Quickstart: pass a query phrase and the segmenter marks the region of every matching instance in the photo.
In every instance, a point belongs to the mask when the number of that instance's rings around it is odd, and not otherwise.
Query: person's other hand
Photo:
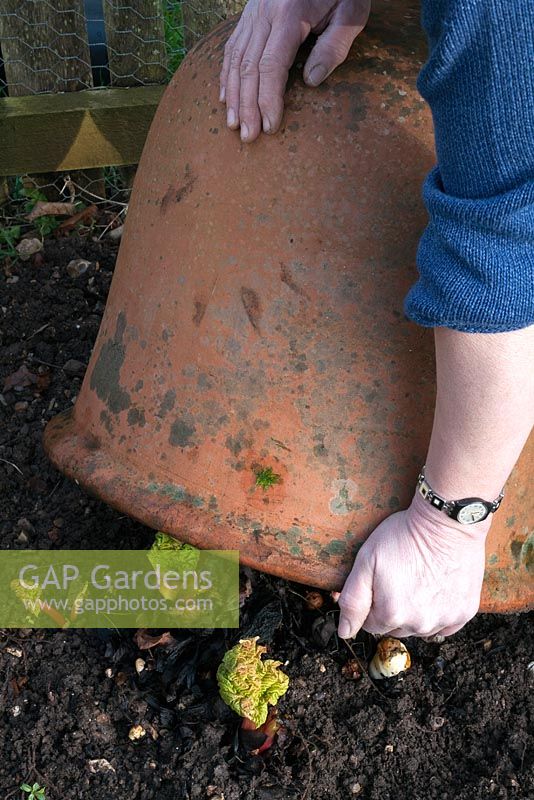
[[[377,527],[362,546],[341,593],[332,595],[338,600],[341,611],[338,632],[341,638],[351,638],[362,628],[370,633],[403,637],[415,635],[425,637],[451,635],[465,625],[478,611],[485,564],[485,539],[491,523],[491,515],[485,521],[471,525],[462,525],[427,504],[417,492],[409,509],[393,514]]]
[[[264,133],[275,133],[280,125],[283,112],[283,97],[289,70],[302,43],[311,32],[320,34],[304,68],[304,81],[311,86],[317,86],[345,59],[354,40],[364,27],[369,16],[371,0],[249,0],[234,31],[226,44],[220,80],[220,100],[227,103],[227,125],[233,129],[240,128],[242,141],[250,142],[257,138],[263,128]]]

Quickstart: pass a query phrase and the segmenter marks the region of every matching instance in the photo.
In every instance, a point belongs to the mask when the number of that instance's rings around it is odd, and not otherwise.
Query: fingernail
[[[268,117],[269,116],[263,116],[262,121],[263,132],[268,133],[271,131],[271,123]]]
[[[248,127],[245,123],[241,123],[241,139],[243,140],[247,140],[249,135],[249,131]]]
[[[225,87],[221,87],[219,97],[219,101],[224,103],[226,94]]]
[[[316,64],[310,71],[308,75],[308,82],[316,87],[326,76],[328,71],[326,67],[321,64]]]
[[[342,638],[350,638],[351,634],[351,626],[349,621],[346,617],[341,617],[339,622],[338,629],[338,635]]]
[[[231,127],[235,126],[236,122],[236,115],[233,109],[229,109],[227,113],[227,124],[230,128]]]

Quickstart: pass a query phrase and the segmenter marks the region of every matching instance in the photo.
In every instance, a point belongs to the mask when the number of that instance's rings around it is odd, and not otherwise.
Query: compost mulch
[[[19,783],[37,781],[47,786],[47,800],[184,800],[188,798],[271,800],[322,800],[328,798],[476,800],[480,798],[534,798],[534,672],[527,667],[534,659],[533,615],[480,616],[442,645],[407,639],[414,665],[404,676],[374,685],[355,663],[343,669],[354,656],[364,665],[373,653],[373,639],[364,633],[352,643],[353,653],[335,634],[336,608],[325,595],[323,608],[310,611],[304,601],[305,587],[244,570],[240,631],[173,631],[171,642],[140,651],[132,631],[5,631],[0,634],[0,799],[20,798]],[[116,257],[117,245],[74,235],[64,239],[47,239],[44,253],[26,263],[4,264],[0,272],[1,321],[0,390],[8,380],[0,400],[0,534],[2,549],[147,548],[154,533],[89,496],[55,471],[44,456],[41,439],[46,421],[74,403],[99,326]],[[291,677],[290,689],[278,705],[282,727],[275,745],[262,755],[251,756],[235,716],[219,699],[214,674],[225,650],[243,636],[258,634]],[[78,278],[69,261],[83,257],[91,264]],[[147,733],[134,743],[127,732],[139,723]],[[147,662],[139,674],[134,664],[139,657]]]

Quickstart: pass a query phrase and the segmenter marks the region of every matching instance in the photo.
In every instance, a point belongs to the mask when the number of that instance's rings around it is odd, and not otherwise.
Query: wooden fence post
[[[123,0],[103,0],[110,80],[112,86],[133,86],[154,83],[165,83],[167,79],[167,58],[162,0],[140,0],[131,6],[125,6]],[[137,165],[120,168],[121,178],[127,188],[132,187]]]
[[[88,88],[93,86],[83,0],[54,0],[53,4],[28,0],[3,0],[0,15],[0,35],[6,75],[10,96],[21,96],[42,92],[65,92]]]
[[[23,96],[45,92],[70,92],[93,87],[93,82],[83,0],[54,0],[54,4],[29,0],[3,0],[0,16],[0,37],[7,83],[10,97]],[[89,183],[97,195],[105,192],[102,169],[70,176],[85,188]],[[55,175],[33,175],[36,184],[43,186],[54,181]]]
[[[104,197],[103,172],[94,168],[102,164],[123,165],[138,161],[143,138],[170,70],[175,68],[181,54],[222,19],[241,10],[246,0],[129,0],[130,5],[121,5],[125,0],[103,0],[111,81],[112,87],[135,87],[130,90],[115,88],[84,92],[75,91],[93,87],[84,0],[0,0],[0,35],[9,97],[0,99],[0,139],[5,137],[5,146],[0,148],[0,159],[4,173],[10,175],[16,164],[17,173],[62,169],[81,170],[85,173],[70,172],[76,183],[88,186],[83,174],[101,182],[95,193]],[[38,183],[55,182],[56,176],[40,175]],[[106,135],[93,125],[96,118],[106,127]],[[136,123],[139,107],[145,112],[141,123]],[[128,91],[142,93],[134,98]],[[93,154],[92,146],[101,149]]]
[[[104,15],[109,65],[112,86],[127,86],[144,85],[148,83],[165,83],[167,78],[167,61],[162,0],[139,0],[128,5],[122,0],[103,0]]]
[[[246,4],[246,0],[182,0],[182,10],[184,25],[184,44],[188,51],[202,36],[208,33],[222,20],[241,12]]]

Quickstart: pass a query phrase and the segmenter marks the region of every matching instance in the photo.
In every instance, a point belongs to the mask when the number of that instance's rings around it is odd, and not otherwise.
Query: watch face
[[[481,521],[488,515],[488,511],[485,505],[480,502],[474,502],[465,506],[458,512],[457,519],[461,524],[472,524]]]

